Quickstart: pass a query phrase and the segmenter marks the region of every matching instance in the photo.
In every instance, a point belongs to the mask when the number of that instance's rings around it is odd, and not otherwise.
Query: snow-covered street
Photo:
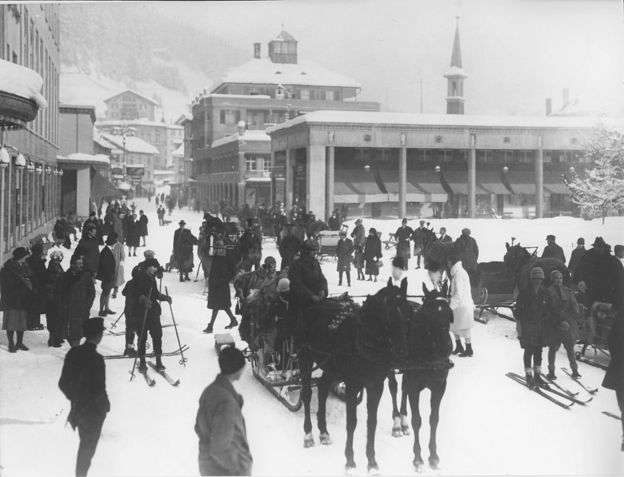
[[[624,468],[624,454],[620,452],[621,422],[602,414],[602,410],[618,414],[614,392],[601,388],[587,406],[574,405],[569,411],[560,408],[505,377],[507,371],[522,373],[522,357],[513,322],[492,316],[487,326],[477,322],[473,328],[474,358],[453,358],[456,366],[450,371],[447,390],[442,404],[438,440],[442,474],[561,474],[620,474]],[[140,375],[130,382],[131,359],[106,360],[107,384],[111,405],[89,475],[114,476],[139,475],[197,475],[197,437],[193,429],[199,396],[219,371],[213,336],[202,333],[209,319],[201,271],[199,281],[179,282],[177,273],[166,273],[162,283],[173,297],[173,307],[182,343],[188,345],[186,368],[178,364],[179,357],[164,357],[168,373],[182,381],[178,387],[171,387],[158,375],[155,388],[148,388]],[[31,351],[8,355],[6,335],[0,335],[0,474],[5,477],[52,476],[72,475],[79,438],[65,423],[70,405],[57,386],[67,345],[59,349],[47,347],[47,331],[27,332],[24,339]],[[344,403],[330,394],[328,420],[333,446],[319,446],[317,429],[315,448],[303,448],[303,410],[292,414],[255,379],[248,366],[237,388],[246,401],[243,408],[256,475],[333,475],[343,473],[345,434]],[[569,218],[533,220],[472,220],[456,219],[431,221],[436,229],[443,224],[454,238],[464,226],[469,226],[481,249],[480,261],[502,260],[504,245],[513,236],[526,245],[544,245],[547,232],[555,234],[568,257],[577,236],[583,236],[589,245],[598,234],[611,244],[621,243],[624,218],[608,218],[606,223]],[[380,405],[376,447],[381,474],[412,474],[412,436],[393,439],[390,396],[386,388]],[[150,221],[146,247],[155,250],[161,265],[168,263],[177,222],[183,218],[196,237],[203,214],[176,209],[168,226],[159,227],[154,204],[137,199],[137,209],[145,209]],[[355,449],[359,472],[365,474],[366,408],[362,405],[358,409]],[[387,281],[392,250],[387,250],[378,283],[354,281],[350,293],[357,295],[376,292]],[[106,334],[97,350],[104,355],[123,353],[124,337]],[[428,458],[428,390],[421,401],[423,458]],[[584,382],[599,388],[605,371],[579,363]],[[322,262],[331,294],[348,290],[337,286],[336,262]],[[419,293],[423,270],[414,270],[415,260],[410,260],[409,293]],[[398,221],[363,220],[365,227],[375,226],[386,234],[396,229]],[[173,327],[164,328],[163,350],[172,351],[178,346]],[[121,293],[110,305],[118,313],[105,318],[107,329],[124,308]],[[572,380],[559,370],[559,384],[587,396]],[[125,273],[128,280],[132,267],[142,259],[142,247],[137,257],[126,258]],[[274,243],[265,243],[264,254],[278,257]],[[218,333],[228,323],[227,317],[221,313],[215,326]],[[168,306],[163,307],[162,324],[172,322]],[[569,366],[563,352],[559,351],[558,366]],[[65,249],[64,269],[68,267],[70,252]]]

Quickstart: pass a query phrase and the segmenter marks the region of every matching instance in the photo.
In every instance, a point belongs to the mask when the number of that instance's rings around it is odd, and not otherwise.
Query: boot
[[[213,333],[213,326],[214,325],[210,324],[202,331],[205,333],[209,334]]]
[[[527,384],[527,387],[530,389],[534,389],[535,387],[535,385],[532,372],[531,371],[527,371],[525,375],[525,379]]]
[[[578,369],[573,369],[571,377],[574,379],[580,379],[581,377],[581,376],[578,371]]]
[[[459,356],[460,357],[472,357],[473,355],[473,350],[471,344],[472,343],[466,343],[466,347],[465,351],[460,353]]]
[[[164,371],[166,368],[163,364],[160,356],[156,357],[156,370],[159,371]]]
[[[554,370],[549,370],[549,371],[547,375],[547,379],[553,381],[557,379],[557,378],[555,374]]]
[[[145,358],[143,357],[141,358],[140,359],[139,366],[138,368],[139,372],[145,372],[147,371],[147,367]]]
[[[23,338],[24,332],[19,332],[18,330],[17,334],[16,347],[18,350],[27,351],[30,349],[24,345],[22,339],[23,341]]]
[[[136,350],[131,346],[129,346],[127,345],[124,351],[123,355],[126,356],[135,357],[136,355]]]
[[[225,327],[227,329],[231,329],[236,327],[237,325],[238,327],[238,323],[235,319],[231,321],[230,324]]]
[[[179,281],[182,282],[184,282],[184,277],[182,273],[180,273],[179,277]]]
[[[457,355],[464,352],[465,351],[463,346],[461,342],[462,341],[458,339],[455,341],[456,345],[456,346],[453,352],[453,355]]]
[[[541,374],[541,368],[539,367],[534,367],[534,384],[537,386],[545,386],[546,382],[542,379]]]
[[[14,342],[14,335],[12,331],[11,332],[7,332],[8,340],[8,348],[10,353],[14,353],[18,350],[17,349]]]

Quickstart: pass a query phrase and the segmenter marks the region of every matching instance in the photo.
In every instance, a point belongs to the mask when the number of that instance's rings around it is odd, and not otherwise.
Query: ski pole
[[[202,266],[202,259],[200,256],[200,263],[197,269],[195,281],[194,279],[194,282],[196,282],[198,281],[198,277],[200,269]]]
[[[116,325],[121,318],[125,313],[125,310],[124,310],[111,326],[111,328],[115,328],[116,326]]]
[[[144,315],[141,332],[139,336],[139,348],[145,329],[148,312],[147,304],[152,302],[151,301],[152,288],[151,287],[148,294],[147,301]],[[136,363],[139,356],[139,353],[137,349],[137,354],[135,355],[131,372],[130,382],[134,377],[134,372],[136,367]]]
[[[180,351],[181,358],[179,362],[179,364],[181,364],[185,366],[187,360],[188,359],[184,357],[182,347],[180,340],[178,331],[177,326],[173,312],[171,303],[172,302],[168,301],[171,315],[174,327],[174,328]],[[169,297],[168,290],[166,286],[165,288],[165,293],[167,297]]]

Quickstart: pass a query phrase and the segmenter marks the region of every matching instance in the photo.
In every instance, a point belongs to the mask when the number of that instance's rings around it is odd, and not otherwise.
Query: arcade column
[[[325,220],[327,220],[331,215],[334,209],[334,195],[335,173],[335,147],[330,145],[327,149],[326,180],[326,196],[325,201],[326,205],[325,210]]]
[[[291,210],[293,203],[293,188],[294,186],[293,169],[294,152],[290,149],[286,149],[285,168],[285,209],[287,213]]]
[[[238,199],[238,206],[242,208],[246,202],[245,195],[245,177],[246,167],[245,152],[238,152],[238,180],[237,187],[238,189],[237,193]]]
[[[306,209],[320,215],[325,211],[326,185],[326,153],[324,145],[310,145],[307,147],[306,176]]]
[[[468,203],[468,214],[469,218],[476,218],[476,134],[470,134],[470,153],[468,161],[468,176],[467,181]]]
[[[407,186],[406,172],[407,152],[407,147],[400,147],[399,164],[399,181],[398,202],[399,208],[398,212],[399,218],[406,218]]]

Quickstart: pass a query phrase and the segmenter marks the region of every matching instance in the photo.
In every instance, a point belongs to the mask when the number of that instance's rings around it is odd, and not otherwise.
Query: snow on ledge
[[[35,102],[39,109],[47,108],[47,102],[41,93],[43,86],[43,80],[41,76],[33,70],[11,62],[0,60],[0,90],[29,100]]]

